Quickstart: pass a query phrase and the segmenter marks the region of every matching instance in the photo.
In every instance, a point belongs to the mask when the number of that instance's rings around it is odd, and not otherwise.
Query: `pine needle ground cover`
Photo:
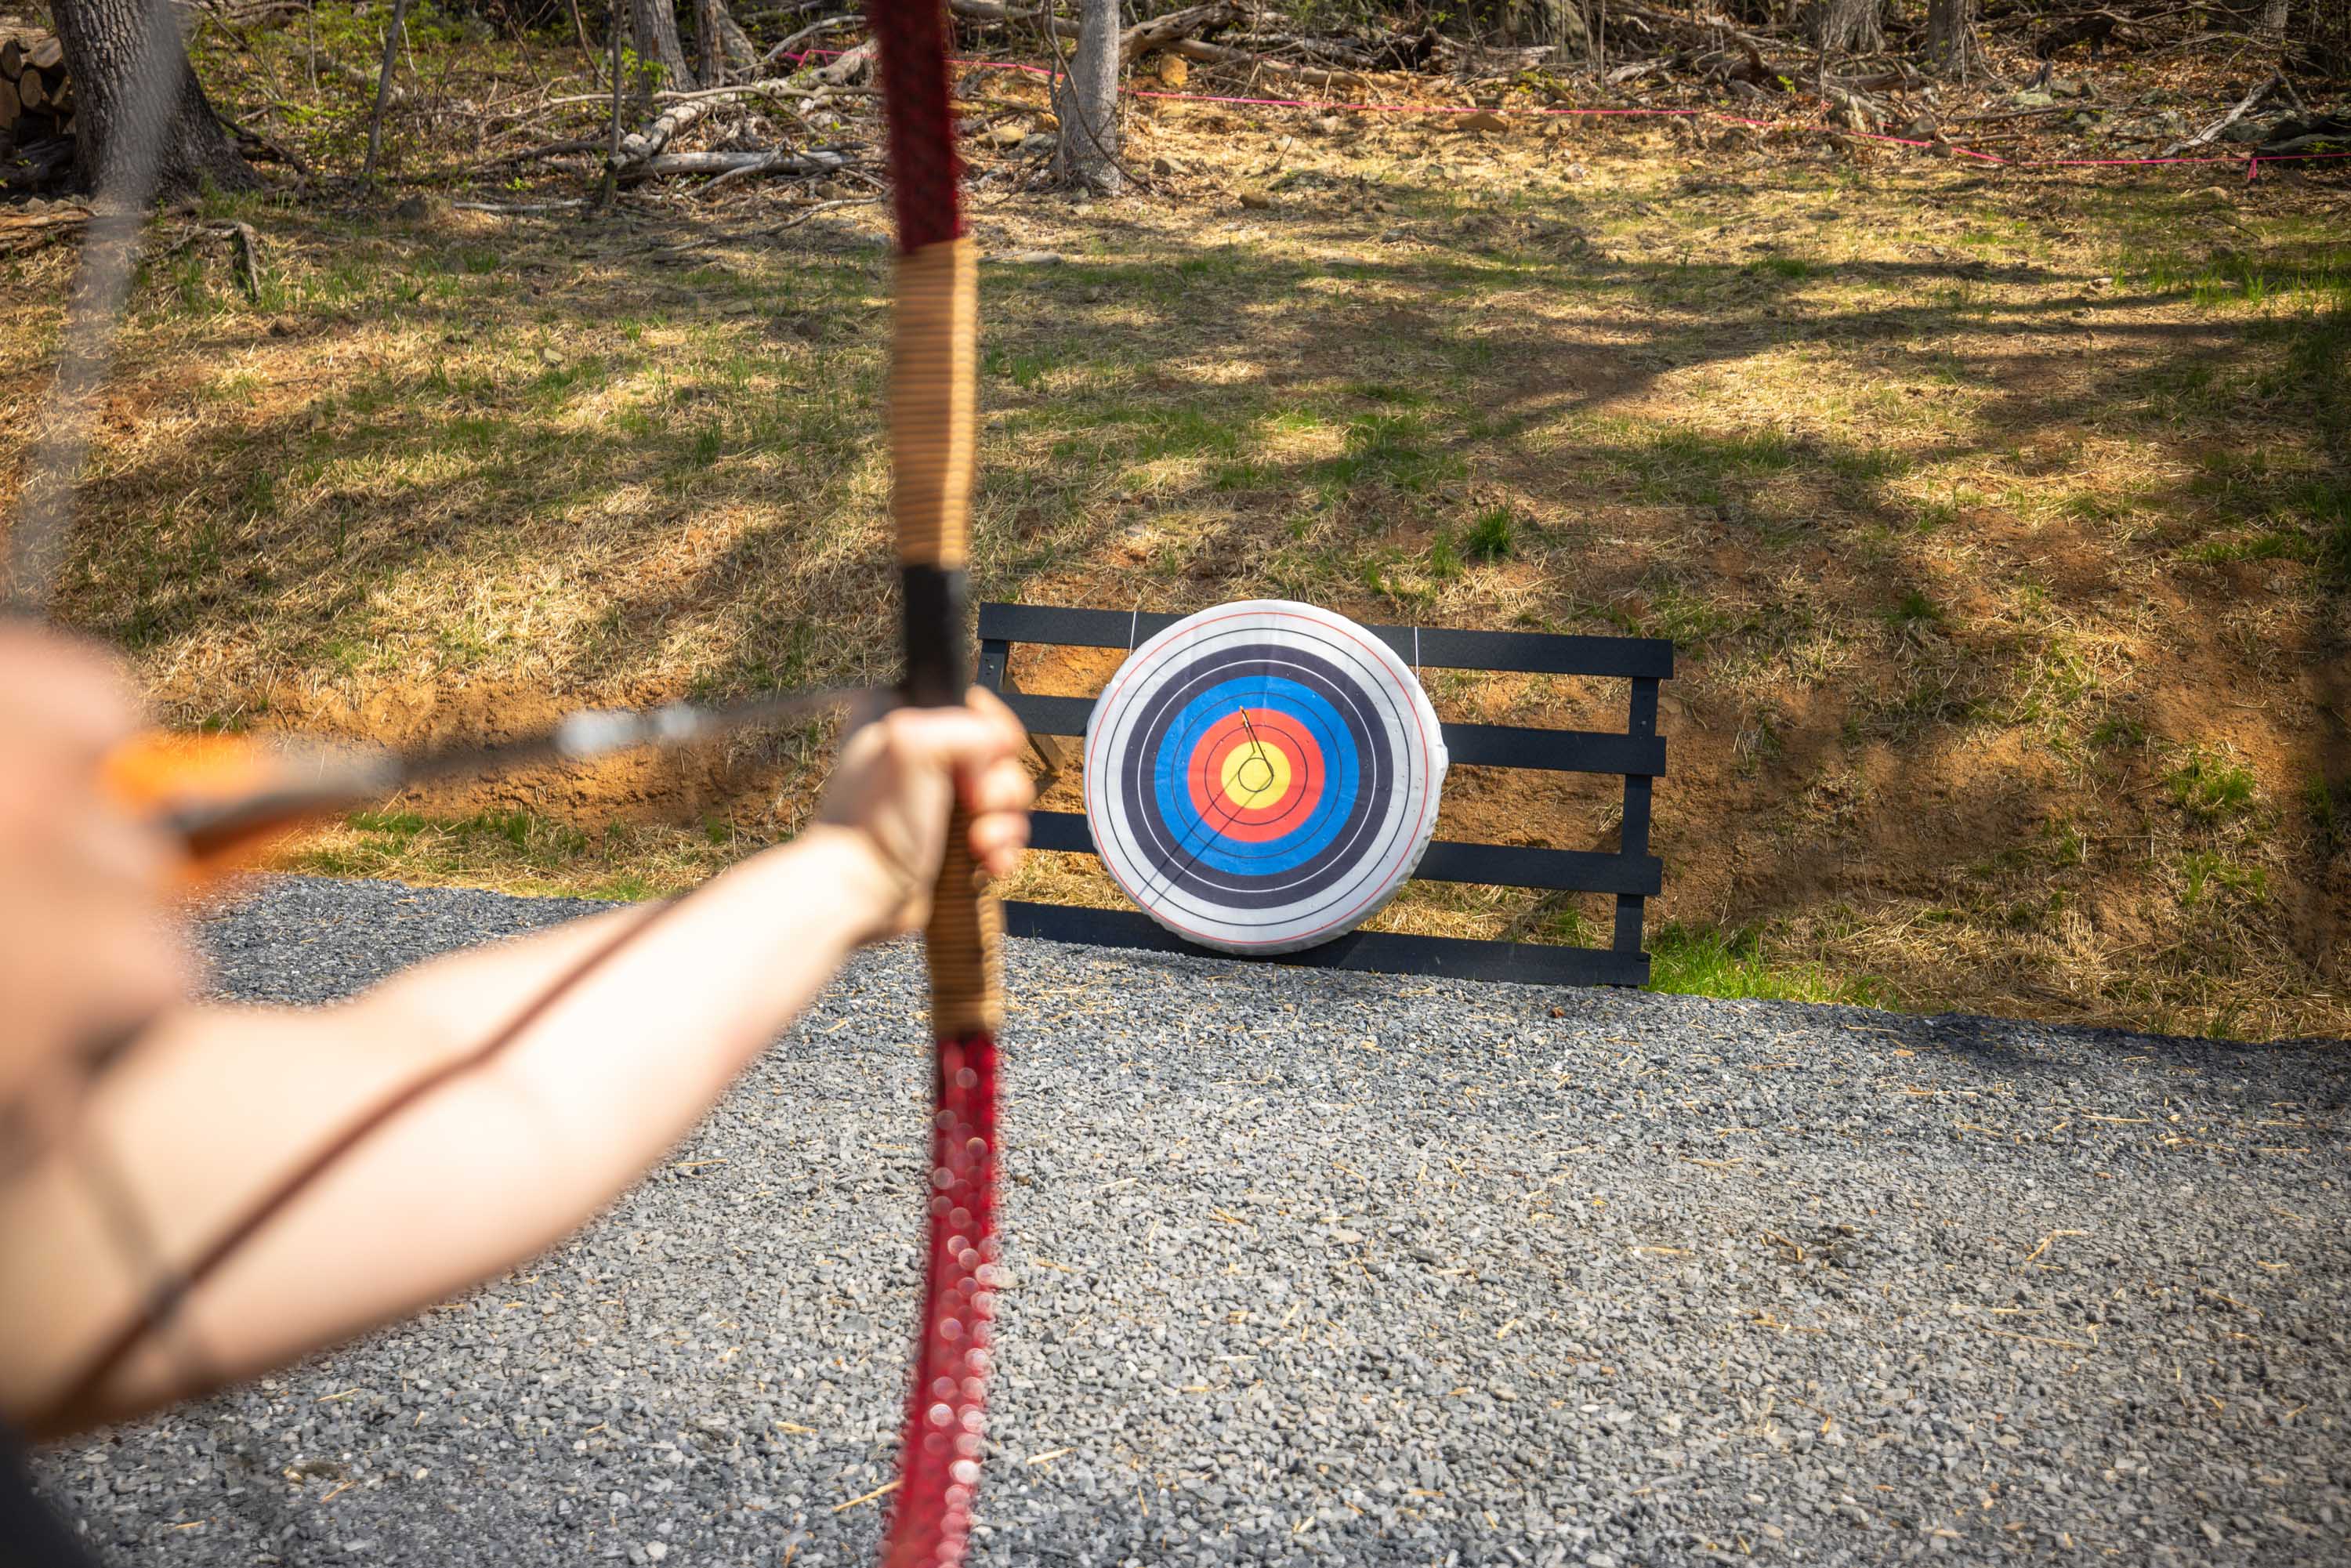
[[[1177,612],[1257,594],[1306,599],[1367,621],[1667,635],[1679,647],[1653,843],[1668,868],[1651,925],[1661,984],[2262,1037],[2351,1033],[2351,199],[2339,175],[2009,176],[1933,160],[1634,127],[1459,134],[1424,123],[1167,106],[1139,110],[1130,158],[1160,190],[1092,205],[983,186],[973,204],[987,264],[977,575],[985,597]],[[601,219],[326,203],[225,206],[262,241],[257,298],[217,245],[155,246],[105,412],[64,614],[123,648],[172,722],[418,742],[515,736],[570,706],[889,679],[893,661],[881,423],[888,275],[882,208],[705,205],[675,192],[633,197]],[[831,737],[819,725],[683,758],[521,776],[392,802],[287,848],[292,869],[614,897],[673,890],[795,830],[811,806]],[[1606,781],[1504,782],[1462,768],[1447,782],[1446,835],[1583,847],[1613,842]],[[1604,927],[1598,903],[1434,885],[1410,891],[1377,924],[1447,934],[1587,941]],[[53,353],[68,255],[60,246],[2,262],[16,305],[0,413],[20,454]],[[1428,682],[1446,717],[1597,727],[1622,719],[1621,688],[1446,673]],[[1091,860],[1037,855],[1014,894],[1113,903]],[[1108,669],[1067,657],[1015,665],[1029,690],[1089,691]]]

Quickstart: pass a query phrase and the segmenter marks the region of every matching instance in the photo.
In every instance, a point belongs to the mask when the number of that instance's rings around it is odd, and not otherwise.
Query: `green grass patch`
[[[1438,479],[1458,476],[1465,469],[1459,460],[1430,450],[1427,421],[1416,413],[1361,415],[1347,422],[1342,455],[1319,466],[1327,491],[1345,490],[1367,482],[1379,482],[1404,492],[1420,492]]]
[[[2257,782],[2251,769],[2230,758],[2200,748],[2193,748],[2165,776],[2164,786],[2173,801],[2193,818],[2208,821],[2241,815],[2252,808],[2257,798]]]
[[[1790,469],[1801,455],[1795,443],[1775,429],[1720,437],[1687,428],[1670,428],[1650,434],[1646,440],[1625,450],[1618,461],[1634,476],[1641,498],[1662,503],[1687,505],[1720,505],[1728,498],[1735,481],[1751,481]]]
[[[2322,855],[2330,859],[2351,849],[2351,779],[2331,782],[2323,777],[2314,777],[2305,783],[2302,800],[2310,821],[2314,840]]]
[[[1789,1000],[1886,1008],[1896,1005],[1892,988],[1876,977],[1839,976],[1813,961],[1774,961],[1764,951],[1761,932],[1752,927],[1733,931],[1671,924],[1657,932],[1650,943],[1652,967],[1648,990],[1724,998]]]
[[[2147,743],[2147,731],[2143,722],[2128,714],[2110,713],[2102,717],[2090,732],[2089,740],[2094,747],[2108,750],[2135,750]]]
[[[1508,507],[1495,507],[1480,514],[1473,523],[1462,543],[1463,553],[1473,559],[1489,562],[1505,559],[1511,553],[1515,532],[1515,519]]]
[[[2351,294],[2351,246],[2319,245],[2281,246],[2259,255],[2223,250],[2200,257],[2161,252],[2119,270],[2131,286],[2147,292],[2167,294],[2187,293],[2199,306],[2260,305],[2297,294]]]
[[[1646,613],[1635,616],[1617,612],[1614,617],[1625,630],[1635,635],[1668,639],[1683,652],[1694,652],[1712,639],[1736,628],[1738,619],[1708,598],[1680,585],[1668,585],[1654,593]]]
[[[2179,866],[2181,883],[2180,903],[2190,909],[2208,903],[2224,892],[2246,894],[2254,903],[2267,896],[2267,875],[2262,868],[2238,864],[2217,852],[2200,851],[2185,855]]]
[[[1921,591],[1914,588],[1906,591],[1886,615],[1887,622],[1897,630],[1938,628],[1944,622],[1944,612]]]

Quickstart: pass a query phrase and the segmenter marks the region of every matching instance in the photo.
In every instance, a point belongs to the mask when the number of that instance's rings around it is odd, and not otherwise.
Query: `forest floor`
[[[1367,622],[1653,634],[1677,643],[1653,846],[1667,868],[1650,925],[1660,985],[2244,1036],[2351,1035],[2351,195],[2342,165],[2265,170],[2255,183],[2191,170],[2009,172],[1896,150],[1638,122],[1521,125],[1490,137],[1404,119],[1156,103],[1135,110],[1129,160],[1157,189],[1091,204],[982,183],[972,217],[987,264],[976,586],[985,598],[1176,612],[1254,595],[1311,600]],[[600,216],[470,213],[438,199],[213,203],[261,237],[260,291],[248,298],[217,241],[158,252],[126,332],[62,612],[125,650],[172,721],[415,742],[515,736],[571,706],[890,678],[894,652],[880,414],[888,319],[886,207],[801,207],[739,183],[725,203],[648,192]],[[287,869],[615,897],[673,890],[793,831],[812,804],[831,736],[818,725],[699,755],[511,778],[390,804],[288,846]],[[1612,785],[1459,768],[1447,780],[1440,836],[1590,848],[1613,842]],[[1600,902],[1424,884],[1379,916],[1381,927],[1573,941],[1606,929]],[[70,254],[58,247],[1,262],[18,329],[0,343],[0,425],[20,450],[46,381]],[[1624,684],[1446,674],[1428,682],[1446,717],[1621,727]],[[1091,859],[1036,855],[1011,893],[1115,903]],[[1029,690],[1092,692],[1102,661],[1020,660]]]

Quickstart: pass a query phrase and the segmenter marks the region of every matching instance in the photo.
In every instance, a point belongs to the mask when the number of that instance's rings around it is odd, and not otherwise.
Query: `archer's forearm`
[[[181,1322],[130,1361],[107,1391],[110,1415],[153,1407],[208,1379],[247,1375],[437,1299],[533,1255],[591,1217],[682,1135],[901,896],[851,833],[827,829],[739,866],[657,920],[646,905],[422,966],[344,1006],[319,1011],[195,1009],[171,1020],[102,1086],[85,1124],[110,1153],[164,1261],[184,1264],[325,1142],[390,1094],[472,1051],[622,926],[647,922],[486,1064],[453,1078],[387,1123],[333,1166],[192,1295]],[[0,1246],[22,1242],[39,1254],[0,1283],[0,1335],[20,1350],[0,1372],[0,1412],[35,1411],[135,1309],[153,1281],[133,1277],[75,1160],[62,1156],[0,1196]]]

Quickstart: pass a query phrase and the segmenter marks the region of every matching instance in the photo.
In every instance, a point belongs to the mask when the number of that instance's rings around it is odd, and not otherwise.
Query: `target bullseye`
[[[1411,874],[1432,835],[1447,758],[1439,726],[1412,672],[1385,643],[1343,618],[1309,605],[1260,600],[1221,607],[1179,621],[1134,651],[1106,688],[1089,722],[1084,776],[1086,814],[1104,865],[1138,906],[1181,936],[1228,951],[1274,954],[1340,936],[1378,909]]]

